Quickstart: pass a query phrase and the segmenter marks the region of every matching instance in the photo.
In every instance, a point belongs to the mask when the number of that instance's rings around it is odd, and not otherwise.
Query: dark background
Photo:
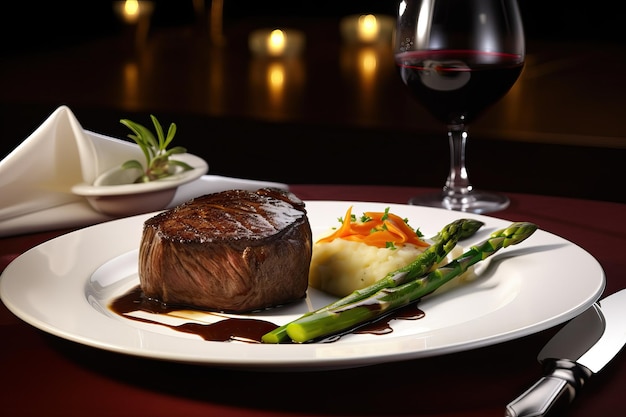
[[[74,44],[96,38],[116,34],[122,30],[123,25],[113,11],[112,2],[98,1],[91,2],[63,1],[38,2],[34,4],[16,1],[4,7],[1,42],[4,57],[36,50],[56,48],[62,45]],[[624,27],[626,16],[619,2],[608,0],[590,1],[540,0],[518,0],[522,12],[526,34],[529,39],[557,39],[570,41],[595,39],[603,41],[623,43],[626,38]],[[394,16],[397,1],[381,0],[329,0],[309,1],[285,0],[240,2],[224,0],[224,27],[249,18],[275,18],[294,17],[308,19],[339,17],[357,13],[380,13]],[[162,1],[156,1],[152,24],[154,29],[184,25],[195,22],[193,1]],[[207,0],[204,7],[208,9],[212,1]]]
[[[68,104],[86,129],[122,138],[128,132],[116,122],[122,117],[148,121],[148,114],[157,113],[164,122],[176,121],[181,136],[192,132],[200,138],[188,148],[209,161],[210,173],[290,183],[327,183],[441,186],[447,173],[447,144],[441,127],[418,111],[396,78],[391,76],[379,85],[387,102],[378,102],[375,117],[359,114],[352,106],[358,104],[347,81],[335,74],[337,64],[333,59],[338,46],[337,23],[342,16],[359,13],[395,14],[396,1],[259,1],[239,2],[224,0],[224,32],[231,35],[229,47],[244,39],[247,29],[290,20],[311,31],[328,50],[328,54],[310,44],[305,62],[309,77],[305,98],[288,116],[245,113],[230,109],[215,113],[196,106],[192,99],[177,91],[180,74],[193,75],[194,56],[175,55],[161,57],[174,68],[159,68],[167,80],[168,71],[176,75],[154,88],[153,98],[132,106],[111,101],[117,86],[102,85],[108,72],[119,69],[112,63],[125,60],[121,52],[105,49],[109,56],[102,58],[97,51],[127,30],[113,11],[112,2],[56,1],[35,3],[15,2],[3,7],[0,40],[1,55],[0,74],[0,157],[6,155],[61,104]],[[533,104],[537,126],[523,126],[513,131],[497,124],[504,110],[496,106],[483,121],[476,123],[468,149],[468,165],[474,184],[484,188],[625,202],[623,163],[626,159],[626,136],[621,123],[626,110],[623,100],[626,47],[623,27],[625,16],[618,1],[600,0],[595,2],[520,0],[529,51],[542,71],[564,63],[570,66],[547,81],[525,83]],[[172,44],[198,41],[184,35],[197,19],[192,1],[157,1],[149,31],[172,51]],[[402,157],[398,165],[370,164],[354,149],[361,149],[380,158],[384,147]],[[232,78],[233,100],[239,99],[237,80]],[[248,65],[248,57],[234,57],[235,62]],[[255,100],[255,92],[244,90],[248,100]],[[326,80],[331,87],[323,91]]]

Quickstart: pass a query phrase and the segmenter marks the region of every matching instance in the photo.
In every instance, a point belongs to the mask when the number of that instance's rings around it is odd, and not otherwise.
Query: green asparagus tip
[[[484,224],[484,222],[478,220],[470,219],[466,219],[461,223],[462,231],[460,237],[462,239],[473,236]]]
[[[535,232],[539,228],[536,224],[528,222],[515,222],[508,227],[492,233],[491,237],[495,238],[499,237],[504,239],[502,247],[505,247],[516,244],[521,242],[527,238]]]

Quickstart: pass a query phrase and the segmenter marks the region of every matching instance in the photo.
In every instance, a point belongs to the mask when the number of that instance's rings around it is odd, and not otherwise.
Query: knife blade
[[[538,355],[538,361],[543,365],[544,375],[531,387],[506,406],[505,417],[536,417],[562,410],[573,401],[579,391],[592,375],[602,370],[621,350],[626,343],[626,289],[622,289],[594,304],[584,312],[570,321],[550,339]]]

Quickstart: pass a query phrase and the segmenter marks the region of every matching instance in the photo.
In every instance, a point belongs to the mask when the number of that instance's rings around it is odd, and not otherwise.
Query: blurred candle
[[[128,0],[124,1],[115,1],[113,4],[115,12],[121,20],[125,23],[132,34],[135,40],[134,44],[138,49],[142,49],[145,45],[149,32],[151,16],[153,11],[154,6],[152,1],[147,1]]]
[[[377,38],[379,31],[378,23],[376,17],[373,15],[369,14],[367,15],[359,16],[358,21],[357,32],[359,40],[363,42],[372,42]]]
[[[153,5],[151,1],[125,0],[127,1],[117,1],[114,8],[119,17],[126,23],[131,24],[137,23],[140,19],[148,16],[152,13]]]
[[[267,41],[267,48],[269,55],[275,56],[282,55],[285,49],[285,42],[286,44],[284,32],[278,29],[276,29],[271,32]]]
[[[305,37],[300,31],[287,29],[259,29],[251,33],[248,40],[250,52],[258,56],[280,57],[295,56],[299,55],[304,48]]]
[[[352,15],[344,17],[340,23],[340,31],[345,42],[350,43],[356,43],[367,44],[391,41],[395,21],[392,17],[383,15],[377,16],[370,14],[365,15]]]

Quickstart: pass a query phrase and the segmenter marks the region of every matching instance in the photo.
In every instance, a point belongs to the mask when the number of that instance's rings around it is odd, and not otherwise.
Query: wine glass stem
[[[466,144],[468,137],[468,131],[464,124],[448,125],[448,135],[450,151],[450,170],[444,188],[444,194],[450,197],[462,198],[471,192],[472,189],[465,164],[465,154]]]

